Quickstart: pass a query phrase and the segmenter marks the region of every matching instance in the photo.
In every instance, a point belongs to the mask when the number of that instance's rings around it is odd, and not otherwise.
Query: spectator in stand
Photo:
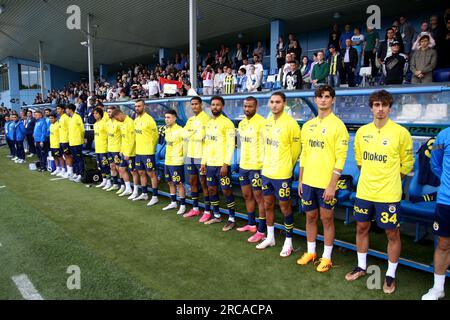
[[[279,37],[279,39],[277,45],[276,51],[277,67],[278,69],[282,68],[284,63],[286,59],[286,56],[287,46],[284,41],[283,37]]]
[[[26,131],[25,132],[27,142],[29,150],[29,154],[28,157],[33,157],[36,153],[35,143],[33,135],[35,126],[36,124],[36,120],[31,110],[27,110],[26,117],[25,127]]]
[[[379,66],[382,66],[384,60],[392,54],[391,47],[391,43],[394,41],[395,33],[394,29],[390,28],[389,27],[386,31],[385,39],[384,41],[380,43],[377,53],[377,59]]]
[[[450,19],[447,19],[446,24],[447,31],[444,40],[444,42],[442,51],[448,53],[450,52]],[[445,55],[443,59],[442,66],[444,68],[450,68],[450,55],[448,54],[446,55]]]
[[[343,60],[341,55],[333,44],[329,45],[329,50],[330,54],[327,62],[330,68],[329,71],[328,80],[328,84],[332,87],[339,87],[341,82],[340,78],[343,73]]]
[[[211,53],[212,52],[208,52],[207,55],[207,57],[205,59],[205,65],[212,65],[214,62],[214,58]]]
[[[412,47],[412,51],[414,51],[420,48],[420,44],[419,42],[420,38],[424,35],[428,35],[430,39],[429,42],[429,46],[430,48],[434,48],[435,47],[435,43],[434,39],[431,34],[429,28],[428,22],[424,21],[421,24],[421,29],[419,33],[417,35],[414,40],[414,43]]]
[[[251,65],[250,63],[249,65],[248,57],[243,57],[243,63],[242,67],[246,69],[246,73],[248,76],[249,72],[249,69]]]
[[[246,69],[242,67],[238,70],[238,75],[237,79],[236,90],[238,93],[243,93],[247,92],[247,80]]]
[[[373,28],[367,27],[367,32],[365,36],[363,51],[363,58],[364,67],[368,67],[371,66],[371,72],[372,78],[375,78],[377,74],[377,69],[375,60],[376,58],[376,51],[379,44],[379,34],[377,30]]]
[[[347,39],[345,43],[347,45],[346,46],[343,52],[344,71],[343,76],[342,82],[346,82],[347,83],[349,87],[355,87],[355,79],[354,77],[356,68],[358,64],[358,54],[356,49],[352,47],[352,43],[351,39]]]
[[[294,60],[299,59],[302,55],[302,49],[298,40],[298,39],[295,38],[293,34],[289,34],[289,44],[287,50],[288,53],[295,53]]]
[[[224,75],[221,67],[217,67],[217,72],[214,77],[214,94],[216,95],[220,95],[223,93],[224,81]]]
[[[255,73],[255,66],[251,65],[249,68],[249,73],[247,79],[247,90],[249,93],[253,93],[258,91],[258,87],[260,87],[260,78]]]
[[[427,35],[423,35],[420,39],[420,48],[413,53],[410,66],[413,76],[411,82],[414,83],[432,83],[433,79],[432,73],[437,63],[437,54],[435,50],[429,47],[430,37]]]
[[[352,47],[356,49],[357,50],[358,58],[358,63],[355,69],[355,73],[356,83],[359,83],[359,71],[361,66],[362,60],[363,45],[365,40],[364,35],[361,34],[359,26],[354,27],[354,34],[351,39],[352,41]]]
[[[301,90],[303,85],[301,72],[298,68],[297,64],[295,61],[291,61],[293,62],[290,62],[290,71],[287,73],[286,78],[284,89],[289,90]]]
[[[232,75],[232,70],[229,66],[226,70],[226,72],[224,80],[224,93],[227,94],[231,94],[235,93],[235,84],[236,80],[233,74]]]
[[[343,52],[346,48],[346,41],[347,39],[351,39],[353,37],[353,33],[349,30],[351,30],[351,28],[349,24],[346,24],[344,27],[344,31],[341,35],[339,39],[340,43],[341,53],[344,54],[344,52]]]
[[[126,89],[122,89],[120,92],[120,94],[118,98],[117,97],[117,101],[122,102],[128,101],[131,99],[127,96]]]
[[[442,68],[446,65],[445,61],[448,60],[449,53],[445,51],[445,45],[446,37],[447,33],[444,26],[442,26],[440,17],[436,15],[432,15],[430,18],[430,31],[432,36],[436,43],[435,47],[437,54],[438,59],[437,64],[437,68]]]
[[[292,53],[288,53],[287,55],[286,53],[286,59],[285,57],[286,62],[279,71],[278,78],[280,82],[282,87],[285,87],[286,83],[286,75],[291,71],[290,67],[290,63],[295,60],[292,59],[293,54]]]
[[[404,46],[404,53],[409,56],[411,52],[413,41],[413,37],[416,32],[413,26],[408,22],[406,17],[404,16],[400,16],[399,20],[400,20],[399,32],[400,32]]]
[[[301,67],[300,68],[302,76],[303,88],[305,90],[310,89],[311,87],[311,73],[312,69],[311,68],[312,64],[308,57],[306,56],[305,55],[302,59]]]
[[[214,85],[214,79],[215,77],[214,72],[211,66],[211,65],[208,64],[202,74],[203,86],[203,95],[213,95]]]
[[[399,42],[400,46],[400,53],[403,53],[404,51],[404,45],[403,41],[402,36],[399,30],[400,26],[400,22],[398,20],[394,20],[391,27],[394,31],[394,39]]]
[[[187,81],[184,85],[184,87],[187,92],[187,94],[185,95],[192,97],[198,96],[197,92],[192,88],[191,82]]]
[[[391,48],[392,52],[391,56],[386,58],[383,64],[383,68],[385,76],[385,84],[389,85],[396,84],[402,84],[405,75],[408,68],[406,55],[400,53],[400,43],[396,40],[391,43]]]
[[[236,52],[234,56],[234,64],[233,68],[238,69],[241,67],[243,63],[243,59],[246,54],[241,46],[240,42],[239,44],[238,42],[236,45]]]
[[[312,84],[315,88],[321,85],[326,84],[328,78],[329,70],[329,65],[324,60],[324,53],[321,51],[317,51],[317,56],[318,62],[314,65],[311,76]]]
[[[80,116],[84,121],[87,110],[87,105],[83,100],[80,96],[77,100],[76,107],[76,113],[80,115]]]
[[[254,55],[253,57],[254,63],[255,73],[257,77],[258,75],[259,81],[259,86],[257,89],[257,91],[262,91],[262,87],[263,75],[264,72],[263,67],[261,63],[261,61],[258,55]]]
[[[159,81],[156,80],[154,75],[151,75],[148,82],[142,87],[146,90],[148,94],[147,93],[148,98],[155,99],[153,98],[158,98],[160,94],[160,88]]]
[[[262,61],[265,54],[265,49],[262,45],[261,41],[259,41],[257,42],[257,46],[253,51],[253,56],[257,55],[258,56],[260,61]]]
[[[340,32],[338,24],[334,24],[331,31],[329,35],[328,47],[332,44],[335,46],[336,50],[340,51],[341,48],[340,43],[341,32]]]

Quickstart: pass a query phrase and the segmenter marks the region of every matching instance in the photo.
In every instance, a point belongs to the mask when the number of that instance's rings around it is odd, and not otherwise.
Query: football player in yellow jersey
[[[315,91],[314,100],[318,109],[318,116],[303,125],[301,138],[302,150],[300,158],[300,168],[298,192],[302,202],[303,210],[306,214],[307,252],[296,262],[300,265],[305,265],[316,259],[317,224],[319,215],[323,225],[324,239],[324,252],[316,270],[320,272],[327,272],[332,266],[331,258],[335,233],[334,222],[334,211],[336,187],[347,157],[349,134],[343,122],[335,116],[332,109],[335,102],[335,91],[331,86],[321,85]]]
[[[166,145],[165,164],[164,171],[166,180],[169,184],[171,203],[162,209],[164,211],[178,208],[177,207],[177,188],[180,200],[180,208],[177,214],[182,216],[186,211],[186,204],[185,200],[186,196],[184,185],[184,169],[183,134],[183,128],[176,123],[177,118],[177,114],[175,110],[170,110],[165,113],[165,120],[166,126],[165,135]]]
[[[296,120],[287,114],[284,110],[286,103],[286,97],[284,93],[280,92],[274,92],[270,98],[269,103],[271,114],[266,121],[266,128],[264,134],[265,140],[264,159],[262,171],[262,190],[264,198],[264,206],[266,211],[267,231],[267,238],[255,247],[259,250],[275,245],[274,226],[275,213],[274,209],[275,205],[275,197],[279,200],[280,209],[284,217],[284,222],[286,234],[286,238],[280,256],[287,257],[291,255],[293,250],[292,241],[294,222],[291,204],[291,187],[293,170],[300,154],[301,149],[300,138],[300,128]]]
[[[189,183],[191,190],[191,196],[193,203],[193,208],[182,217],[188,218],[198,216],[202,214],[199,208],[199,192],[198,185],[200,181],[204,197],[205,209],[204,214],[209,215],[211,214],[210,203],[206,179],[206,175],[200,171],[203,150],[205,139],[205,130],[210,118],[202,108],[202,99],[199,97],[193,97],[190,101],[191,110],[195,115],[189,118],[184,128],[184,146],[186,150],[186,154],[185,165],[186,171],[189,176]]]
[[[102,173],[102,177],[103,179],[102,183],[96,186],[98,188],[107,188],[109,189],[112,185],[110,177],[110,169],[107,150],[108,144],[108,138],[106,125],[107,125],[106,119],[104,117],[104,110],[100,107],[96,107],[93,112],[94,117],[96,121],[94,125],[94,137],[96,158],[97,162],[98,168]]]
[[[147,176],[151,178],[152,192],[153,196],[147,205],[152,206],[158,203],[158,180],[156,172],[156,163],[155,154],[159,136],[157,126],[154,120],[145,110],[145,104],[143,100],[137,100],[135,103],[136,118],[134,122],[136,137],[136,168],[139,174],[141,183],[142,193],[139,197],[136,198],[132,201],[148,200]]]
[[[58,105],[56,109],[59,116],[58,125],[59,123],[60,146],[63,158],[66,164],[66,173],[62,174],[60,172],[57,176],[64,177],[62,178],[68,179],[72,178],[73,174],[73,160],[72,156],[70,152],[68,132],[68,125],[69,117],[66,113],[65,106],[63,105]]]
[[[238,134],[240,146],[239,177],[243,198],[244,198],[248,216],[248,224],[236,230],[242,232],[248,231],[254,233],[247,241],[253,243],[259,242],[265,238],[266,221],[264,205],[264,200],[262,194],[262,185],[261,172],[264,156],[264,133],[266,121],[261,115],[257,114],[258,102],[253,96],[249,96],[244,101],[244,105],[243,110],[246,117],[239,123],[238,130]],[[257,229],[255,217],[256,205],[258,205],[259,215],[259,223]]]
[[[222,114],[225,102],[223,98],[219,96],[215,96],[211,98],[211,111],[213,115],[206,128],[206,133],[202,159],[201,172],[206,172],[208,191],[213,209],[214,217],[205,213],[199,221],[209,225],[223,221],[219,209],[219,203],[218,186],[220,185],[224,194],[229,212],[229,219],[222,230],[226,232],[232,229],[236,226],[235,217],[235,202],[231,187],[231,162],[233,154],[235,150],[235,128],[232,122]]]
[[[388,242],[388,268],[383,287],[383,291],[388,294],[393,293],[396,288],[395,276],[401,249],[399,215],[399,207],[402,195],[402,179],[410,172],[414,165],[413,142],[410,133],[403,127],[390,120],[389,116],[393,102],[393,96],[384,89],[373,93],[369,98],[369,104],[374,118],[373,122],[359,128],[355,136],[354,148],[356,162],[361,171],[358,183],[354,211],[357,228],[356,238],[358,262],[358,266],[344,277],[349,281],[355,280],[366,274],[367,264],[366,260],[369,243],[369,231],[371,224],[371,220],[375,219],[378,226],[386,231]]]
[[[121,161],[120,159],[121,141],[121,135],[120,124],[116,120],[112,118],[112,112],[117,108],[114,106],[109,106],[107,112],[108,118],[106,124],[107,131],[108,137],[108,159],[110,166],[112,185],[110,188],[106,188],[106,186],[102,189],[107,191],[107,192],[119,190],[119,184],[122,185],[118,170],[118,167]]]
[[[57,119],[57,113],[51,113],[49,117],[50,123],[51,123],[50,128],[50,150],[56,166],[56,170],[51,173],[51,175],[56,175],[61,173],[65,174],[64,163],[60,146],[60,138],[59,125]]]
[[[69,104],[66,108],[67,115],[70,117],[68,128],[70,153],[71,152],[73,159],[74,175],[71,180],[77,183],[81,182],[81,179],[84,172],[84,161],[82,152],[84,141],[84,125],[83,121],[79,115],[75,113],[76,107],[74,104]]]
[[[123,113],[120,109],[117,109],[112,112],[111,116],[121,124],[121,153],[120,151],[121,158],[121,162],[119,166],[119,172],[124,182],[125,187],[120,189],[119,197],[129,196],[128,199],[132,200],[138,197],[139,176],[136,170],[135,164],[136,152],[136,143],[134,121],[127,115]],[[131,172],[133,178],[134,190],[131,187],[129,172]]]

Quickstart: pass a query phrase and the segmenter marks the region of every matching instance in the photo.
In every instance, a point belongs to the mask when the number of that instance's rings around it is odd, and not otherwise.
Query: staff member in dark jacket
[[[355,70],[358,64],[358,54],[356,49],[351,46],[351,42],[352,43],[351,39],[347,39],[345,43],[346,43],[346,47],[343,51],[343,55],[344,71],[343,75],[342,80],[347,83],[349,87],[355,87]]]
[[[27,110],[27,117],[25,125],[26,133],[26,137],[29,148],[29,153],[28,157],[32,157],[36,152],[35,144],[33,135],[35,126],[36,125],[36,121],[31,110]]]
[[[383,68],[385,76],[385,84],[402,84],[404,76],[408,67],[407,62],[407,58],[403,54],[399,53],[400,49],[400,43],[397,41],[393,41],[391,44],[392,55],[386,58],[383,65]]]

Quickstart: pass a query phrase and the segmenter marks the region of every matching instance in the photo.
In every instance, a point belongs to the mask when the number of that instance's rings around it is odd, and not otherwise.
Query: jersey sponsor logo
[[[143,131],[138,129],[135,129],[135,133],[138,134],[143,134]]]
[[[259,173],[255,173],[254,176],[254,178],[259,178],[260,177]]]
[[[391,213],[395,213],[396,211],[396,206],[394,205],[390,205],[389,208],[389,212]]]
[[[376,153],[372,153],[367,151],[364,151],[363,155],[363,159],[365,160],[374,161],[385,163],[387,163],[387,155],[380,154]]]
[[[218,141],[218,140],[217,136],[207,134],[206,137],[207,140],[214,141]]]
[[[313,203],[312,199],[311,201],[307,201],[303,199],[301,201],[302,205],[307,206],[311,206]]]
[[[367,215],[368,214],[368,210],[367,208],[363,209],[365,208],[359,208],[358,206],[354,206],[354,210],[356,213],[363,214]]]
[[[173,142],[169,141],[167,141],[167,146],[173,147],[171,146],[173,146]]]
[[[440,230],[439,229],[439,223],[438,222],[434,222],[433,225],[433,229],[436,231]]]
[[[287,188],[288,187],[288,183],[287,182],[283,182],[282,184],[282,188]]]
[[[272,146],[279,148],[277,147],[279,147],[279,143],[281,142],[268,138],[266,140],[266,144]]]
[[[247,137],[241,136],[241,142],[244,143],[253,143],[253,138],[251,137]]]
[[[323,128],[321,132],[322,132],[323,135],[325,135],[327,130],[325,129],[327,128]]]
[[[383,139],[381,143],[383,146],[387,146],[389,144],[389,140],[387,139]]]
[[[310,147],[315,148],[319,148],[324,149],[324,143],[325,145],[324,141],[316,140],[309,139],[308,142],[310,146]]]

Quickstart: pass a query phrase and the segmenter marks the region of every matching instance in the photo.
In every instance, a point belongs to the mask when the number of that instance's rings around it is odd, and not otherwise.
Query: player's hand
[[[221,167],[220,172],[221,177],[223,177],[227,176],[228,172],[228,166],[229,165],[225,164]]]
[[[324,201],[331,201],[335,198],[335,194],[336,192],[335,187],[330,187],[330,186],[326,188],[323,195]]]
[[[200,173],[203,175],[207,174],[206,173],[206,165],[202,164],[200,168]]]
[[[127,161],[131,158],[127,156],[123,158],[126,160],[124,161]]]
[[[298,187],[298,194],[301,199],[302,197],[302,192],[303,194],[302,186],[302,182],[299,182]]]

